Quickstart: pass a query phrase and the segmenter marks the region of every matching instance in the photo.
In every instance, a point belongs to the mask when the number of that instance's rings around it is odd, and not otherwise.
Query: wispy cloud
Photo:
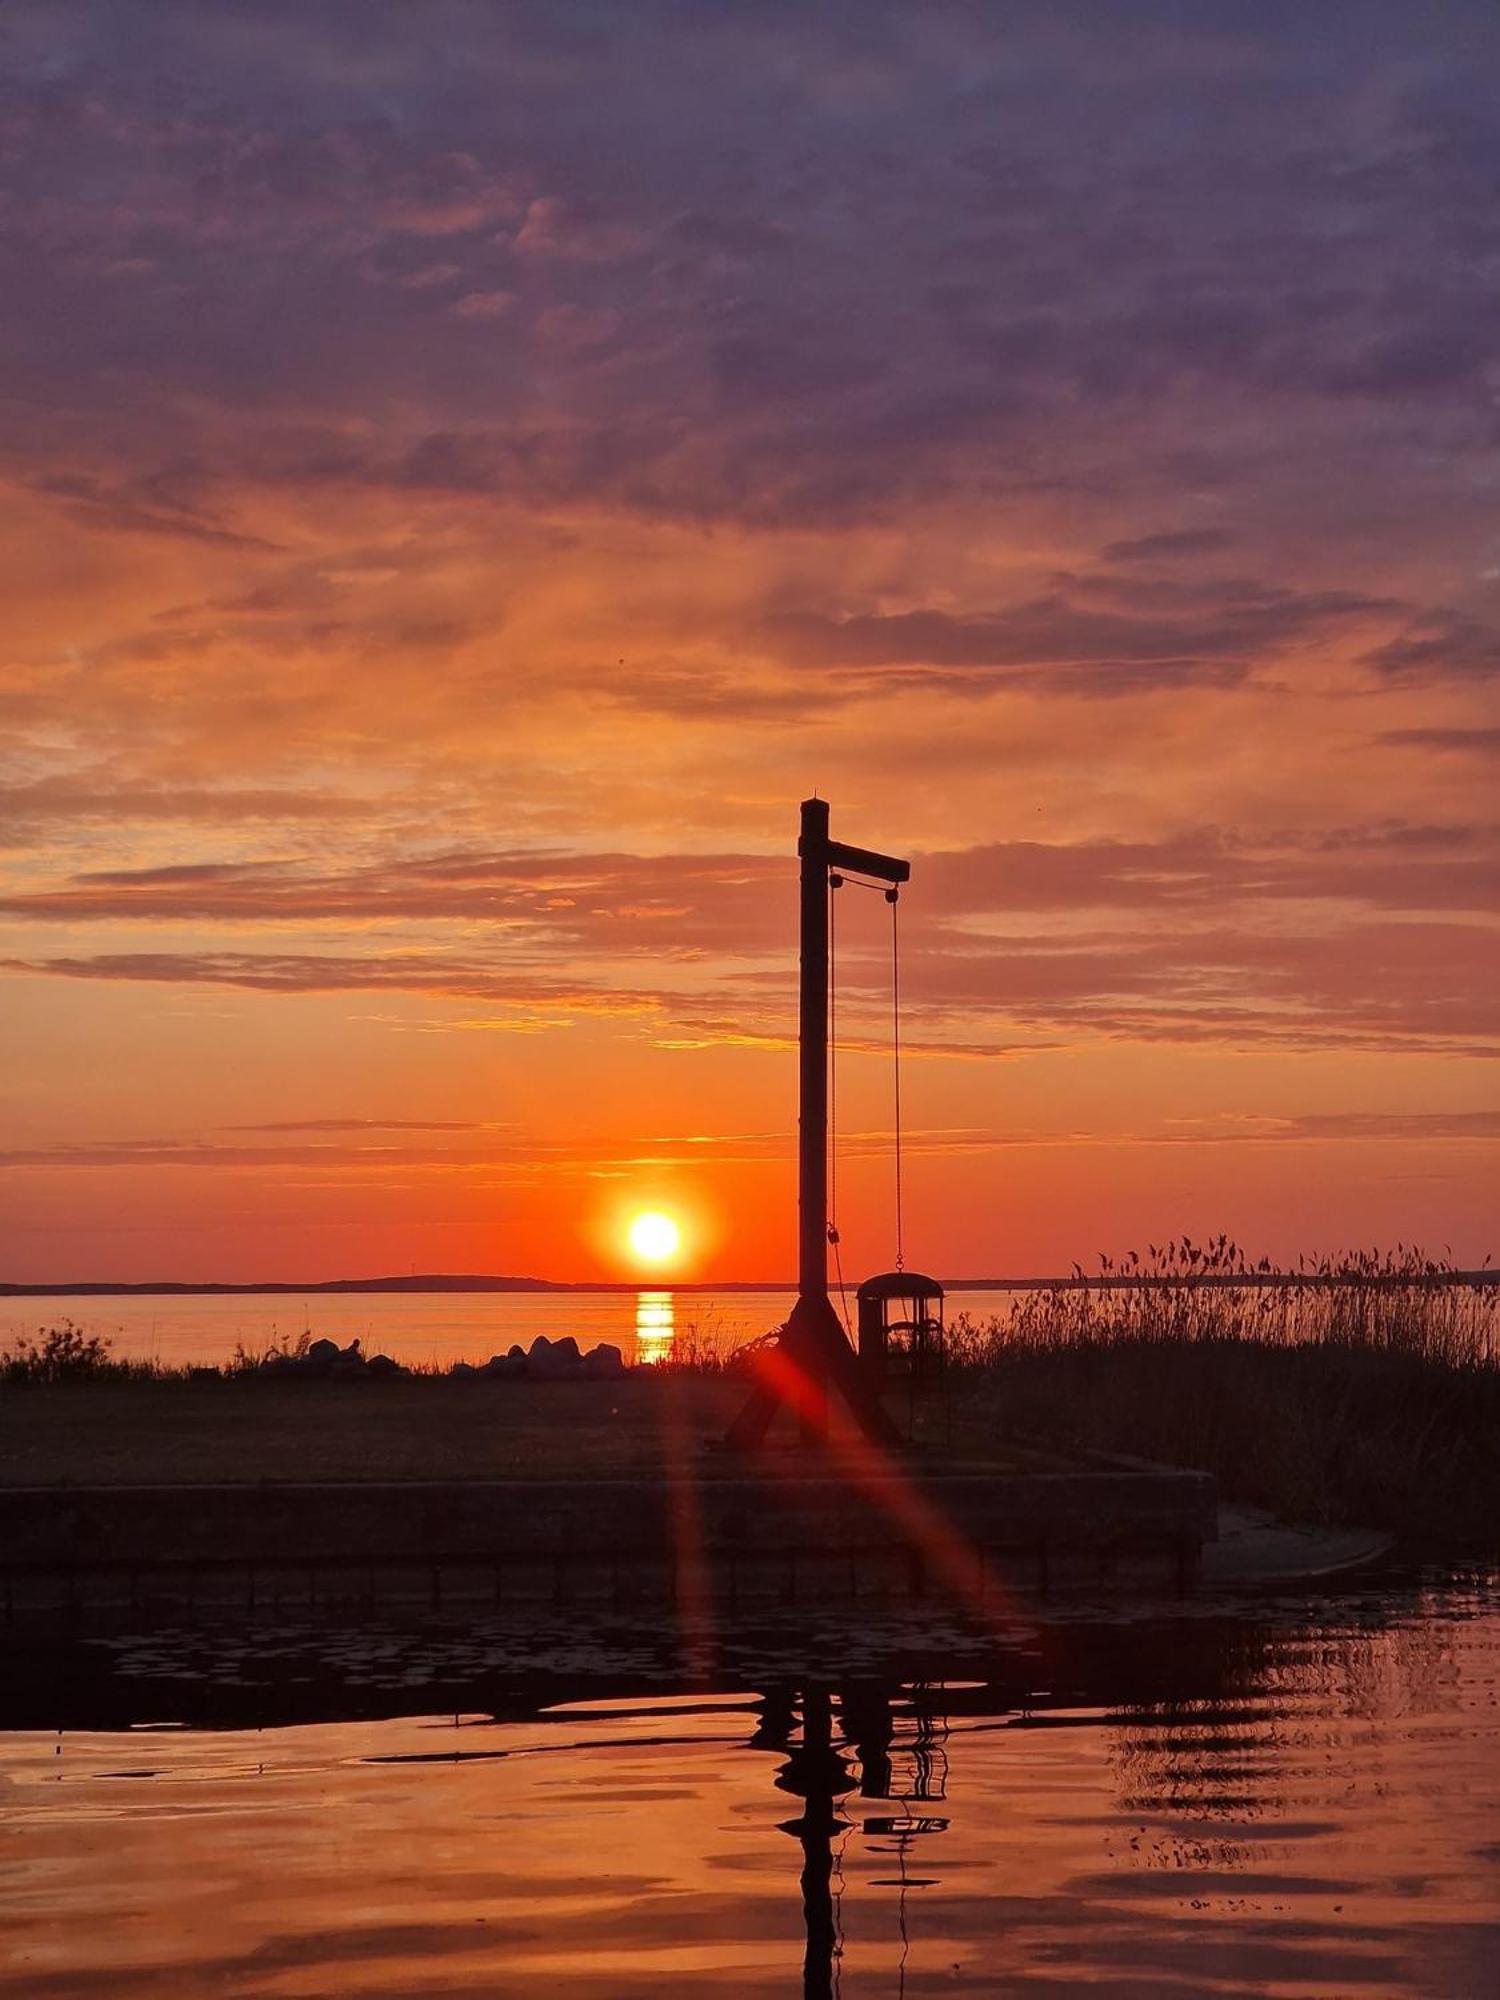
[[[1352,1204],[1393,1128],[1352,1127],[1340,1148],[1295,1123],[1433,1102],[1495,1048],[1500,560],[1489,515],[1500,322],[1492,308],[1500,18],[1474,7],[1432,21],[1393,0],[1329,18],[1148,0],[1125,11],[870,4],[853,13],[646,0],[626,10],[404,8],[331,0],[276,11],[11,0],[0,59],[7,410],[0,456],[7,623],[0,649],[0,937],[20,1125],[39,1150],[78,1128],[78,1046],[109,1047],[122,1106],[162,1070],[203,1147],[484,1148],[528,1091],[588,1137],[687,1088],[730,1133],[760,1130],[760,1095],[795,1031],[793,808],[819,788],[848,834],[913,856],[901,917],[907,1038],[942,1109],[928,1127],[1122,1135],[1274,1101]],[[841,1031],[858,1076],[886,1036],[888,931],[840,907]],[[251,1094],[271,1019],[282,1099]],[[346,1061],[382,1066],[368,1104],[347,1088]],[[998,1204],[947,1202],[955,1232]],[[1473,1151],[1457,1124],[1428,1141]]]

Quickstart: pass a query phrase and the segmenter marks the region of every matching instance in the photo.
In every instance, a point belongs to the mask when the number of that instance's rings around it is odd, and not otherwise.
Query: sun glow
[[[628,1240],[631,1252],[638,1261],[650,1265],[662,1264],[675,1257],[681,1246],[681,1229],[674,1218],[659,1211],[648,1211],[636,1215],[629,1225]]]

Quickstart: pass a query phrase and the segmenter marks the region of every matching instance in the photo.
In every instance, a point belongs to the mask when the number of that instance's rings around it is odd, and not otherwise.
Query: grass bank
[[[1417,1252],[1369,1253],[1304,1266],[1279,1284],[1234,1283],[1248,1269],[1237,1246],[1222,1238],[1201,1248],[1186,1240],[1101,1269],[1098,1279],[1039,1293],[1021,1301],[1013,1315],[984,1324],[962,1319],[952,1331],[953,1399],[968,1426],[1031,1437],[1062,1450],[1088,1448],[1128,1453],[1214,1473],[1224,1499],[1265,1507],[1296,1521],[1381,1528],[1420,1540],[1491,1549],[1500,1544],[1500,1285],[1459,1275]],[[1121,1288],[1121,1276],[1147,1282]]]
[[[944,1393],[918,1399],[917,1434],[964,1458],[986,1459],[1029,1441],[1065,1455],[1083,1448],[1125,1453],[1214,1474],[1225,1500],[1264,1507],[1293,1522],[1377,1528],[1450,1548],[1500,1549],[1500,1283],[1466,1276],[1410,1250],[1349,1256],[1276,1277],[1223,1238],[1202,1247],[1183,1241],[1018,1300],[1012,1312],[984,1322],[961,1318],[950,1330],[951,1365]],[[412,1478],[463,1466],[530,1465],[579,1448],[583,1460],[613,1463],[637,1416],[644,1436],[706,1439],[732,1415],[744,1361],[709,1329],[678,1339],[669,1362],[629,1370],[629,1397],[520,1398],[500,1385],[520,1350],[485,1367],[394,1369],[390,1380],[323,1342],[237,1355],[225,1369],[174,1369],[113,1358],[106,1344],[65,1323],[0,1354],[0,1456],[29,1479],[144,1478],[153,1464],[221,1469],[231,1435],[236,1477],[283,1477],[282,1466],[322,1466],[325,1476],[363,1477],[382,1466]],[[131,1399],[126,1423],[117,1389],[141,1386],[161,1392]],[[672,1383],[681,1384],[696,1415],[685,1425]],[[585,1373],[574,1351],[562,1375]],[[68,1395],[31,1394],[68,1384]]]

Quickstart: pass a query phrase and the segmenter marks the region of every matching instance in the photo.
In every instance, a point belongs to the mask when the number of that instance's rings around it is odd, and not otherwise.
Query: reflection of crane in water
[[[837,1990],[842,1941],[836,1873],[841,1884],[842,1844],[854,1826],[842,1802],[856,1788],[848,1751],[859,1764],[858,1797],[898,1803],[900,1813],[865,1818],[862,1832],[890,1841],[898,1862],[898,1922],[901,1939],[900,1990],[904,1993],[906,1961],[910,1943],[907,1920],[908,1852],[916,1838],[946,1830],[947,1817],[913,1812],[913,1806],[943,1801],[947,1786],[946,1719],[933,1702],[930,1687],[869,1680],[848,1682],[839,1692],[840,1737],[835,1739],[831,1693],[825,1686],[779,1687],[767,1693],[752,1747],[781,1751],[786,1760],[775,1778],[778,1788],[804,1801],[802,1814],[781,1827],[800,1841],[803,1859],[800,1880],[806,1936],[803,2000],[831,2000]],[[911,1708],[915,1722],[910,1740],[897,1743],[894,1705]]]
[[[911,1886],[924,1886],[929,1878],[912,1878],[908,1866],[908,1853],[917,1838],[947,1830],[947,1817],[914,1812],[913,1805],[941,1802],[946,1798],[948,1770],[946,1717],[932,1706],[932,1688],[918,1682],[908,1690],[916,1724],[911,1742],[898,1747],[894,1760],[888,1744],[873,1771],[862,1762],[862,1796],[888,1798],[900,1806],[899,1814],[865,1819],[864,1832],[890,1840],[890,1848],[874,1848],[876,1852],[894,1852],[898,1866],[898,1926],[902,1945],[898,1966],[898,1996],[904,1996],[906,1968],[911,1944],[906,1903]]]

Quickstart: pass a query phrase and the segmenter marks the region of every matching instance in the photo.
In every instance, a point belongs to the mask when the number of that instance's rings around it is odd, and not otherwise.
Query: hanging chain
[[[902,1147],[900,974],[898,924],[899,895],[894,888],[885,893],[891,907],[894,1131],[896,1270],[904,1271],[903,1210],[903,1170]]]

